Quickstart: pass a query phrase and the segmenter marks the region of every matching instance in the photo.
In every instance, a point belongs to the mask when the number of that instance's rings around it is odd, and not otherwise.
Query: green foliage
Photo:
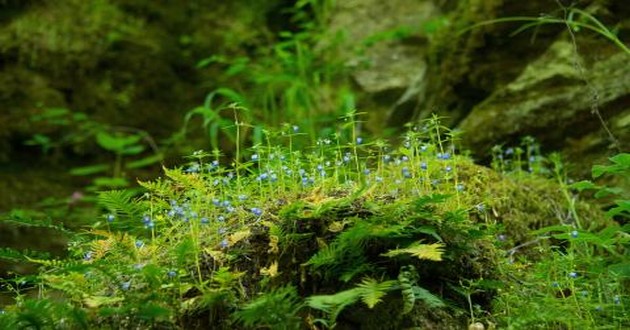
[[[578,191],[597,190],[596,197],[607,196],[611,191],[621,197],[625,197],[621,190],[599,186],[590,181],[583,181],[568,185],[558,156],[552,157],[555,173],[567,198],[567,203],[575,221],[558,225],[548,226],[532,232],[540,240],[554,242],[540,246],[540,252],[544,258],[534,263],[522,259],[515,267],[532,267],[532,271],[519,277],[519,291],[508,290],[497,299],[497,307],[503,310],[512,310],[503,317],[508,325],[515,328],[616,328],[625,328],[630,326],[630,316],[626,308],[628,292],[627,282],[630,277],[630,265],[627,260],[630,252],[630,241],[627,224],[623,226],[613,223],[603,228],[598,228],[579,218],[575,208],[575,196],[569,196],[569,190],[574,189]],[[630,167],[629,158],[624,154],[611,157],[612,165],[593,165],[593,177],[597,178],[607,173],[627,177]],[[627,212],[620,203],[626,200],[615,200],[616,205],[613,210],[620,209],[620,213],[608,211],[607,216],[623,218],[623,212]]]
[[[298,310],[303,306],[295,288],[291,286],[287,286],[270,291],[255,299],[246,305],[239,311],[234,314],[236,321],[241,323],[247,327],[253,327],[257,328],[261,327],[275,329],[297,329],[301,320],[297,315]]]
[[[573,33],[584,29],[592,31],[604,37],[613,43],[630,56],[630,50],[618,37],[618,36],[593,15],[587,11],[574,7],[569,8],[563,8],[564,17],[560,18],[546,15],[538,17],[509,17],[490,20],[478,23],[461,31],[460,34],[485,25],[509,22],[527,22],[511,34],[515,35],[529,29],[538,27],[547,24],[559,24],[566,25]]]
[[[336,293],[332,295],[322,295],[312,296],[307,299],[307,303],[309,307],[325,312],[329,316],[327,320],[321,319],[317,320],[326,326],[331,328],[335,327],[337,318],[340,312],[346,307],[360,300],[364,302],[370,309],[380,302],[385,295],[394,285],[395,281],[386,281],[380,282],[371,278],[364,278],[361,283],[354,288]]]

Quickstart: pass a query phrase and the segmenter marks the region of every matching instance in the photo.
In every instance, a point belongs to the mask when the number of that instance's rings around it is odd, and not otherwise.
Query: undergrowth
[[[437,116],[409,130],[394,148],[386,141],[363,138],[356,131],[356,113],[348,112],[342,125],[307,150],[293,147],[301,139],[308,139],[298,126],[285,125],[278,131],[264,131],[264,142],[249,148],[237,148],[235,160],[227,164],[219,151],[192,153],[186,166],[164,170],[165,178],[141,183],[145,191],[124,190],[102,191],[98,199],[104,214],[86,230],[70,233],[69,258],[56,258],[4,249],[0,256],[40,264],[40,274],[6,281],[2,285],[15,293],[15,305],[7,306],[0,317],[0,328],[68,329],[171,328],[368,329],[400,329],[430,324],[438,328],[460,328],[468,324],[512,328],[569,329],[622,328],[629,325],[628,310],[628,226],[607,226],[578,214],[573,189],[593,189],[621,195],[609,216],[628,217],[627,195],[586,182],[570,186],[560,160],[549,161],[540,156],[532,139],[525,139],[523,147],[495,151],[495,165],[509,181],[532,176],[555,176],[561,195],[566,197],[568,215],[528,234],[532,241],[506,244],[493,199],[484,194],[480,171],[457,148],[458,135],[442,127]],[[619,155],[609,167],[597,167],[596,176],[605,173],[628,175],[628,155]],[[520,253],[527,248],[537,253]]]

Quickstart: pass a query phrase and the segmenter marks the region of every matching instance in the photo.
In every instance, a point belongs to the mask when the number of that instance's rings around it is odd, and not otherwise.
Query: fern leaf
[[[383,296],[391,289],[396,282],[391,280],[389,281],[379,282],[372,278],[364,278],[362,282],[358,286],[361,290],[361,299],[371,310],[375,305],[381,301]]]
[[[437,308],[446,306],[446,304],[438,297],[434,295],[427,290],[421,287],[417,286],[412,286],[412,290],[415,299],[421,300],[431,308]]]
[[[131,218],[141,217],[142,209],[138,203],[133,200],[133,192],[122,190],[113,190],[109,191],[100,192],[98,198],[98,204],[107,209],[111,212],[125,215]]]
[[[420,259],[423,259],[437,261],[441,261],[443,252],[444,244],[442,243],[427,244],[415,243],[406,248],[390,250],[389,252],[382,254],[383,256],[392,257],[398,256],[402,254],[410,254]]]

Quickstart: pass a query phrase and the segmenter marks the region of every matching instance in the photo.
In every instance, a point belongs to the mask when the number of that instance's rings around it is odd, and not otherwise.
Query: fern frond
[[[398,256],[402,254],[410,254],[415,257],[422,259],[437,261],[442,261],[442,255],[444,252],[444,243],[439,243],[427,244],[415,243],[406,248],[400,249],[395,249],[381,255],[383,256],[392,257]]]
[[[443,300],[433,294],[427,290],[421,287],[417,286],[412,286],[412,290],[415,300],[421,300],[427,305],[431,308],[445,307],[446,305]]]
[[[127,216],[130,218],[139,218],[142,213],[142,207],[133,199],[134,195],[133,192],[122,190],[113,190],[109,191],[100,192],[98,196],[98,204],[111,212]]]
[[[28,211],[22,210],[16,209],[18,210],[13,210],[8,214],[8,218],[0,220],[3,223],[28,227],[44,228],[51,229],[62,232],[67,235],[71,235],[74,233],[61,226],[63,225],[53,224],[51,218],[37,219],[33,218],[34,215],[29,213]]]
[[[261,296],[255,299],[246,305],[239,311],[234,314],[235,319],[247,327],[282,329],[293,329],[299,326],[300,319],[296,316],[297,312],[303,306],[297,293],[297,290],[292,286],[288,286],[265,293]]]
[[[40,259],[47,259],[51,256],[47,253],[43,252],[28,250],[24,250],[20,251],[12,248],[0,248],[0,258],[12,262],[20,262],[29,261],[29,258]]]
[[[373,308],[375,305],[381,301],[383,296],[393,287],[396,282],[391,280],[382,282],[378,282],[378,281],[372,278],[364,278],[362,282],[358,286],[361,291],[361,299],[369,308]]]

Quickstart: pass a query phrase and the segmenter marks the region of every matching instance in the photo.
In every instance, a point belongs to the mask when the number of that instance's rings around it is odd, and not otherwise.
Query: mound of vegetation
[[[457,153],[457,135],[441,127],[436,117],[408,130],[396,148],[381,140],[368,140],[357,135],[354,112],[336,132],[310,148],[296,151],[295,144],[305,137],[298,126],[285,125],[279,132],[265,131],[265,143],[244,151],[237,147],[235,159],[228,165],[218,152],[195,151],[186,167],[164,170],[165,178],[141,183],[145,192],[118,190],[101,192],[98,200],[105,212],[88,230],[72,234],[69,258],[53,259],[4,249],[1,255],[42,264],[39,275],[19,278],[5,284],[17,293],[16,304],[6,307],[0,318],[1,328],[68,329],[120,328],[183,329],[325,329],[429,329],[494,328],[597,328],[630,326],[628,314],[628,230],[585,203],[576,203],[558,159],[550,163],[539,155],[531,139],[515,149],[495,150],[495,167],[503,173],[474,165],[470,159]],[[628,173],[630,158],[622,154],[596,173]],[[630,206],[623,195],[609,215],[627,218]],[[624,194],[586,181],[573,186],[578,189],[600,189],[600,194]],[[554,183],[542,178],[546,164],[553,164],[549,173],[559,180]]]

